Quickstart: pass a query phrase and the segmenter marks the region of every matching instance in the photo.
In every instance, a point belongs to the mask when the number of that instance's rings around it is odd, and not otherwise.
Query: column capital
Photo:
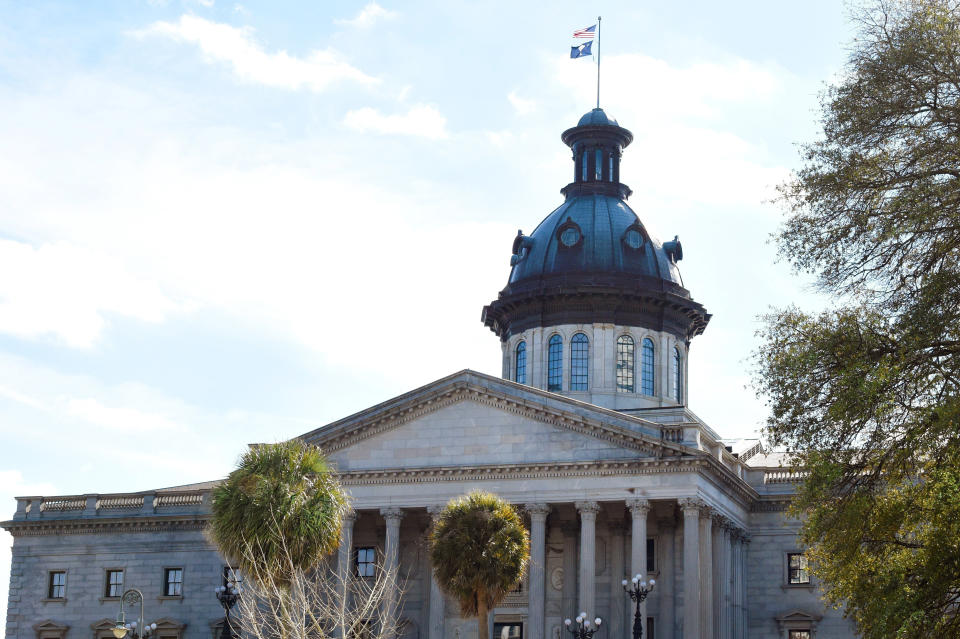
[[[432,504],[427,506],[426,505],[426,510],[431,517],[431,518],[436,519],[439,515],[445,508],[447,504]]]
[[[732,522],[725,516],[721,514],[716,510],[712,510],[710,514],[713,521],[714,526],[721,530],[728,528]]]
[[[343,513],[342,521],[344,525],[351,525],[355,522],[357,518],[357,514],[355,510],[351,509]]]
[[[596,516],[600,510],[600,506],[598,502],[594,501],[575,501],[575,507],[582,517],[596,518]]]
[[[637,516],[637,515],[644,516],[651,510],[651,502],[645,498],[632,498],[626,500],[626,506],[631,511],[632,515]]]
[[[537,502],[538,503],[529,503],[524,506],[525,510],[530,514],[531,518],[544,519],[548,516],[551,511],[550,504]]]
[[[695,512],[699,515],[700,511],[705,507],[705,503],[700,498],[682,498],[678,500],[679,506],[685,515]]]
[[[394,523],[399,524],[400,520],[405,516],[405,512],[402,508],[392,507],[385,507],[380,509],[380,513],[388,523]]]

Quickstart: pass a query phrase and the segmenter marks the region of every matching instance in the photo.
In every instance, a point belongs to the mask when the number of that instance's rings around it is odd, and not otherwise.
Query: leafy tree
[[[529,538],[521,518],[512,506],[497,496],[477,491],[450,502],[440,514],[432,530],[430,540],[430,556],[437,582],[444,591],[457,599],[463,617],[478,617],[478,637],[488,637],[487,620],[488,612],[502,601],[506,594],[518,584],[524,573],[529,556]]]
[[[877,0],[853,11],[859,32],[842,75],[822,96],[822,137],[803,148],[803,166],[780,191],[789,216],[778,235],[779,253],[799,270],[815,275],[819,290],[836,296],[836,307],[811,315],[793,307],[772,312],[767,318],[756,360],[757,388],[770,404],[767,432],[773,444],[786,445],[807,473],[793,508],[805,517],[801,534],[829,600],[852,614],[865,638],[960,637],[960,396],[960,8],[957,0]]]
[[[271,579],[281,584],[289,581],[296,570],[308,570],[338,548],[343,517],[348,506],[346,495],[319,449],[298,439],[254,446],[244,454],[237,468],[214,490],[210,536],[223,554],[236,562],[245,574]]]

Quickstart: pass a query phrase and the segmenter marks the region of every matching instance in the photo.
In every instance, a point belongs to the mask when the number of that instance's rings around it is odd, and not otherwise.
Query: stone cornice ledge
[[[132,533],[151,532],[202,530],[207,526],[210,516],[204,514],[185,516],[155,517],[104,518],[88,519],[15,520],[0,522],[0,526],[6,530],[14,537],[77,534],[94,534],[110,532]]]
[[[793,495],[782,495],[770,496],[760,495],[751,505],[751,512],[775,512],[786,511],[793,500]]]

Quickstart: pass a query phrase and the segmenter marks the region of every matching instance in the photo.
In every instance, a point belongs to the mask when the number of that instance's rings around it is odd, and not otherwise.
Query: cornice
[[[85,519],[15,520],[0,522],[0,526],[6,530],[14,537],[70,535],[110,533],[131,533],[203,530],[207,527],[210,515],[191,515],[165,518],[143,517],[100,519]]]
[[[668,454],[683,454],[688,451],[684,446],[661,441],[626,428],[606,423],[567,411],[547,408],[542,403],[515,397],[464,381],[459,382],[429,397],[412,397],[402,404],[392,407],[382,415],[353,424],[339,432],[314,432],[307,439],[319,445],[328,453],[342,449],[374,436],[387,432],[428,414],[463,401],[470,401],[584,435],[600,439],[619,447],[657,456]]]
[[[760,496],[751,503],[750,512],[779,512],[786,511],[793,500],[793,495],[778,495],[773,497],[767,496]]]

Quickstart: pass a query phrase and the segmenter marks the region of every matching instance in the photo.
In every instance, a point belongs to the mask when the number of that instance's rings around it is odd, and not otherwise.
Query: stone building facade
[[[562,136],[574,155],[574,181],[562,189],[566,200],[528,236],[520,232],[514,241],[509,283],[483,311],[483,320],[500,339],[503,356],[502,379],[465,370],[300,436],[324,448],[352,497],[353,513],[344,526],[336,567],[343,576],[363,574],[375,556],[399,571],[406,584],[396,612],[403,639],[475,639],[475,622],[462,619],[432,578],[425,542],[434,514],[450,499],[475,489],[493,492],[522,508],[530,527],[531,561],[522,585],[491,613],[489,625],[495,639],[558,639],[565,635],[563,620],[582,611],[605,620],[597,639],[630,637],[635,611],[620,583],[635,574],[658,581],[640,612],[647,638],[838,639],[855,636],[852,626],[835,610],[824,608],[796,541],[797,523],[784,515],[795,477],[754,440],[726,441],[688,408],[687,355],[692,339],[704,331],[711,317],[684,287],[676,264],[683,258],[680,240],[660,244],[624,202],[631,190],[619,182],[619,160],[633,136],[598,108]],[[6,634],[7,639],[71,639],[108,637],[119,606],[117,583],[144,591],[147,616],[158,623],[158,639],[215,639],[224,620],[213,590],[223,581],[225,562],[203,537],[213,482],[132,494],[19,497],[14,517],[2,525],[14,535]]]

